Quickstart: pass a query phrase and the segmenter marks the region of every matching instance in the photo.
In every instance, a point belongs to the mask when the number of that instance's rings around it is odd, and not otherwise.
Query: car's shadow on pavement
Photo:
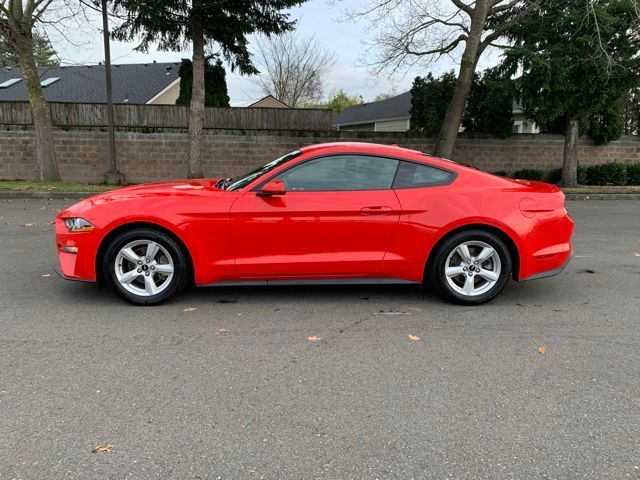
[[[230,303],[257,304],[307,304],[315,306],[350,307],[357,308],[357,304],[363,301],[395,304],[420,304],[424,308],[469,308],[445,302],[431,287],[423,288],[417,285],[343,285],[299,286],[286,286],[189,287],[179,296],[162,305],[210,305]],[[526,306],[552,305],[564,297],[554,279],[540,282],[523,283],[511,282],[502,294],[483,307],[511,305]],[[130,305],[123,301],[108,287],[100,288],[93,284],[76,282],[71,283],[61,282],[57,289],[63,302],[75,305]]]

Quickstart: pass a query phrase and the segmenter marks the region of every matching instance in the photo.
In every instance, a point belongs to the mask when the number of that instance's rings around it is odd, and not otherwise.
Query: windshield
[[[237,190],[246,186],[259,177],[269,172],[279,166],[297,157],[302,153],[300,150],[296,150],[272,161],[242,176],[230,180],[226,189],[229,190]]]

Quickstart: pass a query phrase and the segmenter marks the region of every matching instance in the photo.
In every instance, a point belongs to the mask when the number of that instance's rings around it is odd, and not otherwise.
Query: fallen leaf
[[[541,354],[545,354],[546,350],[544,346],[541,346],[538,348],[538,352]]]
[[[50,274],[42,274],[42,277],[49,277],[52,275]]]
[[[188,307],[183,309],[183,312],[192,312],[197,310],[197,308],[195,307]]]
[[[315,336],[316,335],[307,337],[308,342],[309,341],[316,342],[321,340],[321,337]]]
[[[640,257],[640,252],[634,251],[633,254],[634,256],[639,257]]]
[[[113,450],[114,446],[111,444],[106,444],[104,445],[96,445],[91,452],[91,453],[104,452],[110,452]]]
[[[219,328],[216,333],[217,334],[223,334],[227,333],[227,330],[224,328]]]
[[[409,334],[408,337],[410,340],[415,341],[419,341],[421,337]]]
[[[33,223],[27,223],[22,225],[24,227],[33,227],[37,224]]]

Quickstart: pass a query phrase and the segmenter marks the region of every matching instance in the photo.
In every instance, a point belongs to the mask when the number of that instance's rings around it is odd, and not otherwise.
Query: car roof
[[[359,153],[373,153],[387,155],[394,155],[408,154],[412,156],[419,155],[425,155],[425,153],[415,150],[401,147],[397,145],[390,145],[362,142],[333,142],[329,143],[310,145],[300,148],[303,153],[310,153],[326,151],[339,152],[339,151]]]

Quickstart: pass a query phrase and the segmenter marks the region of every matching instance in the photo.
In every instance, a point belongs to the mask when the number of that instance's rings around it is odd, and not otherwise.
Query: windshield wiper
[[[215,187],[219,189],[226,190],[226,189],[231,183],[233,179],[230,176],[229,178],[225,178],[220,180],[216,183]]]

